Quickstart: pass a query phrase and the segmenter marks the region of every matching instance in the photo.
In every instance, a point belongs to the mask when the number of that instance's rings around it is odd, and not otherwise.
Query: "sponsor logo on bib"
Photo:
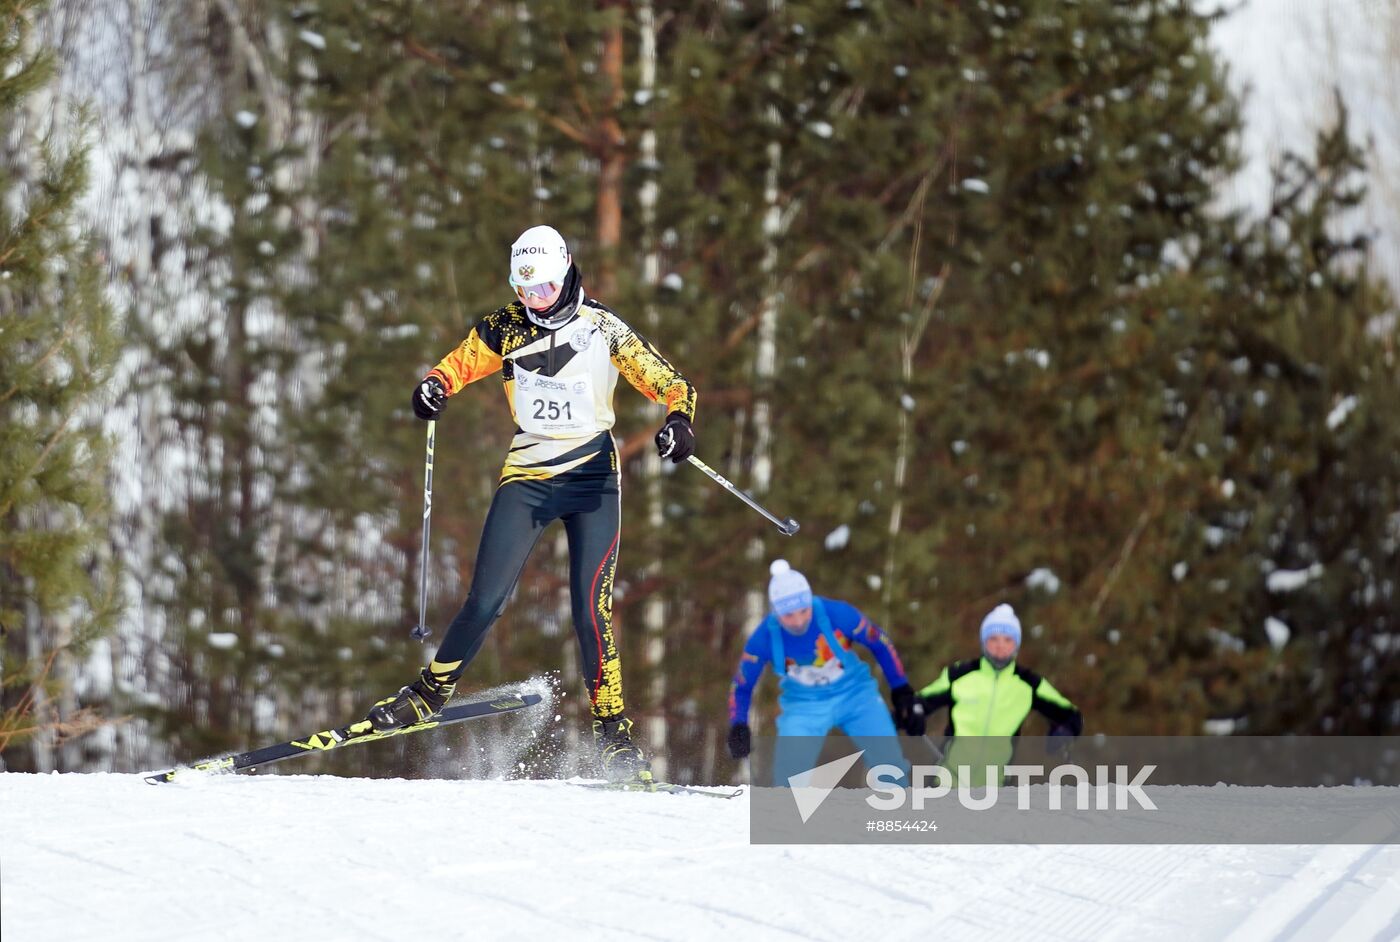
[[[583,327],[575,331],[571,336],[569,340],[570,345],[577,351],[581,352],[586,350],[590,345],[593,332],[591,328]]]

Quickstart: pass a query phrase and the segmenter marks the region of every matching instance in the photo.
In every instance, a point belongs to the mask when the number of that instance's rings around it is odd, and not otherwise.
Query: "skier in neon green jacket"
[[[1019,731],[1032,710],[1040,713],[1050,721],[1049,746],[1054,753],[1083,731],[1082,713],[1046,679],[1015,662],[1021,641],[1021,625],[1011,605],[1001,604],[984,618],[980,631],[982,657],[957,662],[945,668],[936,680],[918,692],[926,715],[947,706],[949,719],[945,732],[951,739],[942,762],[958,782],[958,766],[969,766],[968,784],[980,786],[987,783],[987,766],[1000,767],[1010,760]]]

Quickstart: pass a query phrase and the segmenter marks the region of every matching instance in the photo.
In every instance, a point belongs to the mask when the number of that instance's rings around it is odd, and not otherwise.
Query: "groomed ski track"
[[[701,797],[600,792],[547,781],[409,781],[285,775],[215,776],[155,788],[134,774],[30,775],[0,773],[0,934],[6,942],[33,940],[264,940],[540,939],[1093,940],[1388,940],[1400,938],[1400,847],[1387,845],[1283,846],[750,846],[747,797],[721,802]]]

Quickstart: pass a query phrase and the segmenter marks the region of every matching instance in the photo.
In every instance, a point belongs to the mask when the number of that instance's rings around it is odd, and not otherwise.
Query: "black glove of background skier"
[[[1067,755],[1069,747],[1079,732],[1072,725],[1064,724],[1056,724],[1051,726],[1046,739],[1046,749],[1047,755]]]
[[[926,717],[923,703],[915,694],[910,685],[906,683],[891,690],[891,700],[893,707],[891,714],[895,727],[911,736],[924,736],[926,729]]]
[[[447,393],[440,380],[433,376],[429,376],[420,381],[415,387],[412,399],[412,408],[415,415],[420,419],[427,421],[436,419],[446,405]]]
[[[681,463],[695,453],[695,437],[692,425],[689,419],[681,413],[674,412],[669,414],[664,425],[655,437],[659,455],[663,459],[669,458],[675,463]]]
[[[746,758],[751,752],[751,732],[748,723],[735,723],[731,725],[728,735],[727,743],[731,756],[736,759]]]

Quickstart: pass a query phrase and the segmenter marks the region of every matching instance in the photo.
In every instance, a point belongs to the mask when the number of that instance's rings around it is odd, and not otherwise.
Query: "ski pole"
[[[435,420],[427,422],[426,451],[422,540],[420,555],[420,584],[419,609],[420,615],[418,623],[411,631],[411,638],[425,643],[431,632],[426,620],[429,559],[430,518],[432,503],[432,486],[435,426]]]
[[[797,521],[791,518],[781,520],[768,511],[747,494],[739,489],[725,478],[698,458],[692,454],[687,460],[717,483],[736,496],[771,522],[777,526],[784,535],[791,536],[797,533],[800,525]]]

